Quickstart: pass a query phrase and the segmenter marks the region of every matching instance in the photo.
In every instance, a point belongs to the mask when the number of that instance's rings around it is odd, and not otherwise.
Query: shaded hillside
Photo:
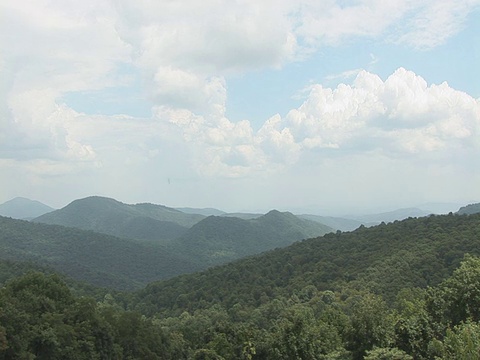
[[[122,239],[103,234],[60,226],[42,224],[0,217],[0,259],[15,261],[27,261],[55,269],[76,279],[86,281],[94,285],[120,289],[131,289],[140,287],[151,281],[168,278],[182,273],[195,271],[201,269],[198,265],[180,255],[172,253],[159,245],[135,240]]]
[[[238,303],[243,305],[256,306],[280,296],[291,296],[311,286],[319,290],[335,289],[347,285],[354,288],[368,289],[390,300],[394,299],[400,289],[408,287],[423,287],[438,283],[452,272],[466,253],[480,255],[480,214],[468,216],[444,215],[414,218],[369,228],[363,227],[348,233],[331,233],[319,238],[305,240],[283,249],[278,249],[259,256],[252,257],[206,271],[152,284],[139,293],[138,309],[150,313],[188,310],[220,304],[228,308]]]
[[[480,203],[476,203],[474,204],[470,204],[466,206],[460,208],[457,213],[460,215],[464,215],[465,214],[469,215],[473,214],[480,213]]]
[[[211,216],[194,225],[186,234],[170,243],[170,248],[177,252],[190,256],[207,265],[217,265],[243,257],[279,247],[285,247],[296,241],[311,237],[322,235],[333,230],[324,225],[301,219],[289,213],[284,213],[274,210],[256,219],[246,220],[233,217],[223,216],[219,217]]]
[[[37,217],[49,212],[56,210],[38,201],[32,200],[25,198],[21,197],[17,197],[0,205],[0,216],[4,216],[13,218],[18,219],[29,219]]]
[[[142,204],[130,205],[108,198],[94,196],[74,201],[65,207],[34,219],[35,222],[60,225],[99,232],[115,236],[151,240],[166,240],[175,238],[185,233],[186,229],[205,217],[197,214],[186,214],[177,210],[163,206],[146,203]]]

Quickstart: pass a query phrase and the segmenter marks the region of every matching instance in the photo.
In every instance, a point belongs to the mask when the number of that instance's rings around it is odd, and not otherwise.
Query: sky
[[[0,203],[20,195],[59,208],[78,198],[94,195],[111,197],[126,203],[148,202],[170,206],[213,207],[229,211],[265,211],[271,209],[330,214],[392,209],[438,203],[466,204],[480,201],[480,0],[229,0],[182,1],[120,0],[3,0],[0,4]]]

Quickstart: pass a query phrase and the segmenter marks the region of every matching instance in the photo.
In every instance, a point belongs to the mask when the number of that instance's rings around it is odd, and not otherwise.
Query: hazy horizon
[[[265,214],[272,210],[276,210],[284,212],[290,212],[299,215],[311,215],[341,217],[346,217],[365,216],[393,212],[400,210],[416,209],[437,214],[446,214],[450,212],[457,212],[459,208],[470,204],[477,203],[477,201],[472,201],[465,203],[434,203],[412,204],[411,206],[399,207],[392,206],[356,208],[352,207],[342,208],[326,208],[318,206],[266,208],[223,208],[212,206],[197,207],[162,203],[155,203],[150,201],[136,202],[127,202],[117,198],[115,200],[128,204],[150,203],[177,209],[187,208],[192,209],[211,209],[223,211],[226,213],[252,213]],[[83,197],[78,199],[73,199],[59,206],[53,206],[47,202],[40,201],[40,202],[57,210],[62,208],[68,205],[75,200],[85,199]],[[7,202],[13,201],[17,198],[21,198],[34,201],[40,200],[27,198],[23,196],[19,196],[0,203],[0,205]],[[93,197],[101,195],[92,195],[86,197]]]
[[[193,1],[165,2],[111,0],[78,2],[24,1],[5,0],[0,5],[0,73],[0,204],[19,195],[59,208],[78,198],[94,195],[110,197],[126,203],[149,202],[174,207],[217,208],[228,212],[243,211],[313,209],[322,214],[370,213],[437,203],[469,204],[480,200],[480,1],[342,1],[314,2],[307,0],[258,1],[201,3]]]

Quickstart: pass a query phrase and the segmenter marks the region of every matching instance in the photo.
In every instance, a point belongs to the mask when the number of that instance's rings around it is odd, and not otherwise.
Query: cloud
[[[285,13],[291,8],[291,3],[286,1],[270,1],[258,2],[249,0],[236,3],[225,1],[208,1],[200,3],[191,0],[179,3],[173,2],[162,2],[140,1],[133,3],[126,1],[117,1],[116,8],[118,13],[117,28],[122,39],[132,46],[137,63],[146,68],[155,69],[160,65],[175,64],[180,68],[203,73],[224,73],[229,71],[248,70],[282,64],[295,51],[295,41],[290,29],[291,25]]]
[[[478,129],[480,122],[480,109],[478,101],[464,93],[450,88],[446,83],[428,86],[424,79],[410,71],[400,68],[385,81],[373,74],[362,71],[351,85],[340,84],[336,89],[325,89],[319,85],[313,88],[307,100],[297,109],[291,110],[284,120],[284,126],[292,132],[297,143],[305,149],[320,149],[324,148],[345,149],[352,151],[380,150],[389,156],[398,155],[405,156],[436,151],[450,151],[457,148],[471,148],[478,151]]]
[[[350,156],[375,152],[387,157],[422,158],[428,159],[432,156],[442,159],[467,151],[478,155],[480,148],[479,139],[480,113],[479,102],[465,93],[452,89],[445,83],[429,86],[423,78],[410,71],[400,68],[384,81],[376,75],[362,70],[351,85],[341,84],[335,88],[325,88],[318,84],[313,86],[308,97],[300,107],[292,110],[283,118],[277,115],[266,121],[258,131],[254,132],[248,121],[233,123],[221,114],[217,116],[205,117],[183,110],[157,109],[157,116],[177,126],[183,133],[185,141],[194,145],[197,156],[195,162],[201,172],[211,175],[228,176],[241,176],[260,171],[274,171],[292,165],[308,152],[313,152],[320,156]]]
[[[344,1],[244,1],[233,3],[229,1],[92,1],[7,0],[1,3],[0,39],[2,48],[0,54],[0,166],[12,179],[32,173],[33,184],[45,178],[91,172],[107,185],[125,177],[134,182],[134,174],[147,173],[157,182],[167,177],[199,177],[257,178],[284,173],[305,163],[324,163],[331,159],[374,156],[391,159],[460,159],[462,154],[478,158],[479,140],[479,105],[477,100],[444,84],[430,86],[420,76],[400,68],[386,80],[365,71],[355,70],[356,78],[350,83],[352,73],[343,73],[345,83],[332,88],[313,83],[303,104],[283,117],[275,114],[256,130],[248,120],[234,122],[226,116],[228,76],[277,67],[302,59],[325,46],[335,46],[360,36],[382,42],[393,42],[424,49],[440,45],[459,31],[478,1],[451,2],[447,0],[416,2],[409,0],[382,1],[378,0]],[[101,91],[106,88],[126,85],[121,68],[129,67],[139,79],[152,106],[152,116],[146,119],[123,115],[105,116],[82,113],[64,104],[62,98],[67,93]]]
[[[430,1],[420,2],[414,7],[415,11],[410,10],[406,15],[406,21],[395,29],[401,36],[395,36],[394,41],[407,44],[414,47],[422,49],[429,49],[444,44],[446,40],[462,30],[469,14],[480,5],[480,1],[476,0],[463,0],[453,2],[449,0],[441,0],[437,1],[429,0]]]
[[[453,2],[449,0],[428,0],[424,1],[400,0],[387,1],[377,0],[368,0],[349,2],[326,1],[320,2],[311,0],[302,2],[299,12],[301,19],[295,33],[302,42],[314,51],[323,45],[338,45],[343,41],[352,37],[363,37],[378,38],[382,36],[393,42],[402,43],[415,48],[426,49],[432,48],[440,45],[463,29],[464,24],[469,14],[477,8],[480,4],[479,0],[463,0]]]

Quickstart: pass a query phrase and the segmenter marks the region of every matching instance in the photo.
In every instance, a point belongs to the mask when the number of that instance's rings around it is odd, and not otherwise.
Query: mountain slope
[[[60,225],[99,232],[115,236],[151,240],[167,240],[175,238],[183,234],[185,230],[205,217],[197,214],[186,214],[174,209],[159,205],[145,203],[133,205],[125,204],[113,199],[94,196],[76,200],[63,208],[41,216],[34,219],[35,222]]]
[[[480,203],[476,203],[474,204],[470,204],[466,206],[460,208],[457,213],[461,215],[465,215],[463,214],[469,215],[473,214],[480,213]]]
[[[18,219],[29,219],[37,217],[49,212],[53,211],[54,209],[38,201],[32,200],[25,198],[21,197],[17,197],[0,205],[0,216],[4,216],[13,218]]]
[[[16,261],[28,261],[53,268],[76,279],[86,281],[95,285],[119,289],[131,289],[140,287],[151,281],[167,278],[187,272],[199,270],[201,266],[179,255],[171,252],[160,245],[147,242],[127,239],[122,239],[103,234],[60,226],[29,222],[0,217],[0,259]]]
[[[237,304],[255,307],[279,297],[299,296],[310,287],[323,291],[348,286],[354,289],[364,289],[383,295],[385,299],[392,301],[401,289],[409,287],[424,287],[437,284],[449,275],[462,259],[465,253],[480,255],[480,214],[467,216],[444,215],[414,218],[369,228],[363,227],[349,233],[331,233],[319,238],[305,240],[282,249],[277,249],[261,255],[244,259],[202,272],[148,285],[146,289],[139,292],[137,307],[151,314],[159,312],[170,314],[204,308],[217,304],[230,308]]]
[[[324,225],[298,218],[290,213],[284,213],[274,210],[267,214],[255,219],[246,220],[238,218],[225,216],[218,217],[210,216],[192,227],[184,235],[170,243],[170,248],[178,252],[192,257],[205,264],[216,265],[275,248],[287,246],[296,241],[310,237],[322,235],[333,230]]]

